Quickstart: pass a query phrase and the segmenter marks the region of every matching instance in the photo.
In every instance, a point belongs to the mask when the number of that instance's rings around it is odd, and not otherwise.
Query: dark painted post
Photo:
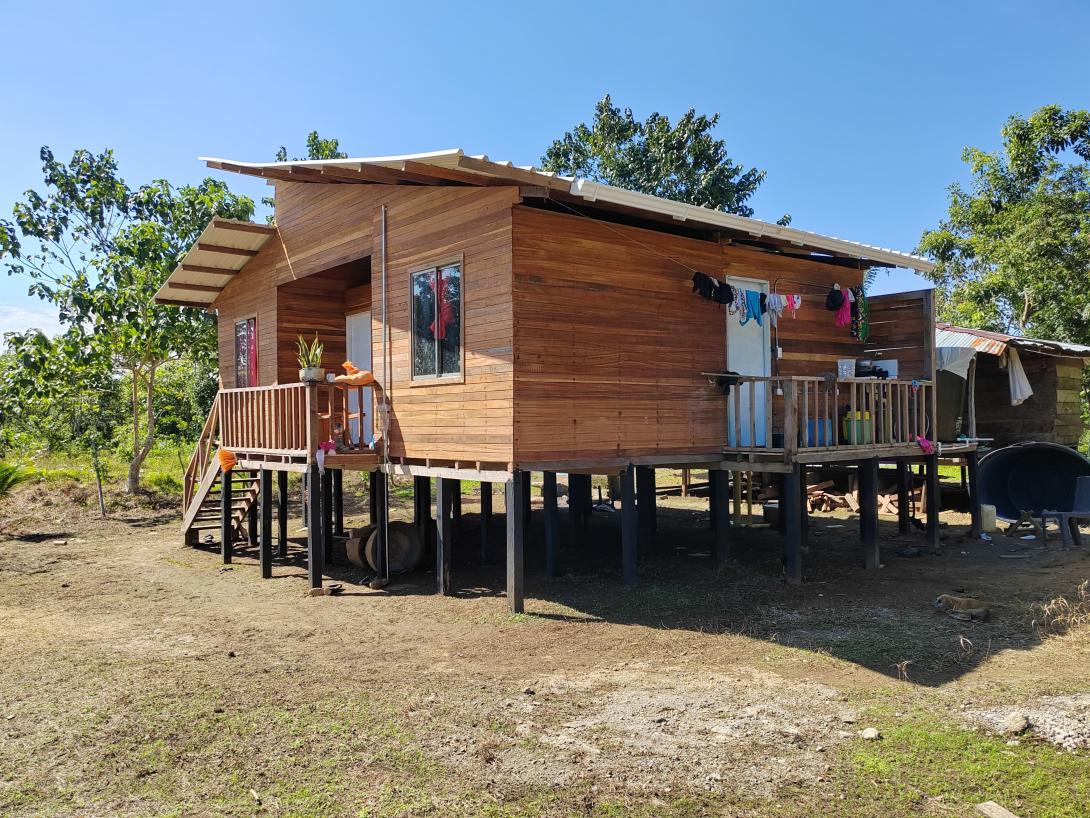
[[[927,457],[926,466],[926,503],[927,507],[926,536],[928,547],[933,550],[938,550],[940,546],[939,512],[941,507],[941,493],[938,468],[938,458],[935,453]]]
[[[324,558],[326,563],[332,563],[333,553],[333,501],[332,478],[333,470],[327,469],[321,477],[321,507],[322,540],[324,547]]]
[[[878,501],[877,497],[878,465],[877,457],[859,461],[857,480],[859,503],[859,512],[861,539],[863,545],[865,568],[875,569],[880,566],[880,553],[878,541]]]
[[[388,484],[388,476],[383,472],[372,472],[371,489],[374,504],[373,519],[377,533],[375,554],[376,562],[375,569],[378,576],[383,579],[388,579],[387,546]]]
[[[260,503],[261,514],[259,559],[262,578],[270,578],[272,574],[272,562],[273,558],[272,543],[272,521],[273,487],[272,471],[262,468],[260,476]]]
[[[448,596],[451,592],[452,530],[452,513],[454,494],[454,480],[439,477],[436,482],[436,526],[437,530],[436,553],[437,593]]]
[[[288,472],[280,469],[277,473],[278,489],[278,501],[277,505],[278,517],[278,555],[282,558],[287,557],[288,540]]]
[[[625,585],[633,585],[637,583],[638,529],[638,522],[635,498],[635,467],[629,464],[621,474],[621,499],[622,503],[621,518],[622,572],[623,581]]]
[[[522,481],[523,523],[524,529],[531,525],[532,504],[531,499],[532,488],[530,471],[520,471]]]
[[[259,495],[253,497],[247,510],[247,541],[249,545],[257,546],[258,542],[258,510]]]
[[[898,533],[903,534],[909,534],[911,514],[911,473],[908,463],[900,458],[896,463],[896,470],[898,505]]]
[[[452,479],[450,483],[451,509],[451,515],[455,530],[460,526],[462,514],[462,490],[461,481]]]
[[[979,490],[979,453],[974,449],[966,454],[967,476],[967,485],[969,493],[969,498],[971,522],[970,537],[978,539],[982,536],[982,524],[981,501]]]
[[[545,574],[549,577],[554,577],[558,575],[557,563],[558,549],[557,536],[558,522],[557,479],[556,472],[546,471],[543,475],[543,486],[542,490],[544,509],[545,539]]]
[[[713,528],[715,532],[715,541],[714,560],[716,565],[721,567],[730,559],[730,505],[728,473],[715,470],[709,470],[709,485],[713,498],[712,502],[713,514]],[[712,475],[717,475],[715,479],[711,479]]]
[[[655,508],[654,469],[648,466],[637,466],[636,471],[636,486],[639,540],[641,548],[641,553],[646,553],[654,543],[655,537]]]
[[[480,486],[480,502],[481,506],[480,523],[480,534],[481,564],[487,564],[491,563],[491,551],[489,537],[493,511],[493,483],[481,481]]]
[[[525,484],[519,471],[515,471],[509,481],[505,484],[506,500],[506,572],[508,609],[512,613],[522,613],[524,609],[524,535],[523,514],[525,506],[522,495]]]
[[[568,513],[569,535],[569,548],[571,552],[577,551],[580,540],[580,536],[578,501],[578,494],[576,488],[576,475],[569,473],[567,474],[568,486]]]
[[[723,473],[717,470],[709,469],[708,474],[709,521],[709,528],[715,530],[718,523],[719,517],[717,505],[718,505],[720,492],[717,485],[720,481],[726,482],[727,473]],[[727,518],[729,522],[729,504],[728,506]]]
[[[378,502],[376,484],[378,481],[378,472],[369,472],[368,483],[369,519],[369,524],[377,525],[378,521]]]
[[[343,470],[335,468],[332,472],[333,527],[333,535],[339,537],[345,536],[344,521],[343,488]]]
[[[426,476],[414,476],[413,480],[414,488],[414,525],[420,528],[422,536],[427,533],[428,525],[431,515],[431,478]]]
[[[234,531],[232,485],[232,475],[230,470],[221,472],[221,556],[224,564],[230,564],[232,560]]]
[[[321,484],[322,480],[317,465],[312,463],[307,474],[307,501],[306,518],[308,538],[308,577],[311,588],[322,588],[324,562],[324,545],[322,541]]]
[[[800,476],[799,466],[795,465],[792,470],[783,475],[781,499],[781,513],[784,519],[785,555],[784,569],[787,583],[798,584],[802,582],[802,542]]]

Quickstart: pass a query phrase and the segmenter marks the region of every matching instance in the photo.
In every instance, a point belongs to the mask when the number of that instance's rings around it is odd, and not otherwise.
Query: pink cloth
[[[839,327],[844,327],[851,323],[851,304],[846,294],[842,303],[836,314],[836,325]]]
[[[934,454],[934,445],[930,440],[925,437],[917,436],[916,441],[924,454],[929,455]]]

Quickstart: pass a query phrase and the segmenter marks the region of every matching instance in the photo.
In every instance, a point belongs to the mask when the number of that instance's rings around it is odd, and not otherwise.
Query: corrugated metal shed
[[[971,348],[984,353],[998,356],[1003,354],[1009,346],[1030,351],[1062,356],[1079,357],[1090,357],[1090,346],[1056,341],[1037,339],[956,326],[948,323],[936,323],[936,348]]]

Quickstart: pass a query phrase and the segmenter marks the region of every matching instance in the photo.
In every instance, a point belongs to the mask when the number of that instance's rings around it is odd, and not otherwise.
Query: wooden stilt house
[[[508,602],[522,610],[522,539],[529,471],[545,472],[546,570],[555,570],[556,472],[570,475],[573,513],[586,474],[621,475],[623,577],[633,583],[643,512],[653,508],[655,467],[709,468],[718,516],[724,514],[730,472],[771,472],[782,477],[788,579],[801,580],[802,504],[806,467],[832,462],[859,465],[865,564],[878,565],[875,483],[879,461],[930,460],[917,438],[928,438],[934,415],[934,316],[930,291],[870,298],[860,319],[826,304],[860,289],[866,269],[880,265],[928,270],[928,261],[905,254],[450,151],[412,156],[257,164],[206,159],[211,168],[266,178],[275,190],[276,226],[213,221],[155,297],[162,303],[213,310],[218,315],[222,388],[186,475],[184,530],[191,540],[201,526],[221,528],[226,559],[233,533],[259,495],[264,515],[271,514],[272,472],[308,472],[311,581],[321,585],[325,535],[320,510],[341,470],[370,471],[381,524],[387,475],[413,475],[419,488],[438,478],[438,590],[449,591],[449,528],[445,523],[457,480],[504,484],[507,497]],[[324,367],[332,374],[347,360],[375,374],[374,388],[300,383],[295,348],[299,335],[325,343]],[[215,451],[233,451],[245,476],[241,486],[222,474]],[[718,517],[719,560],[729,556],[729,524]],[[262,564],[268,572],[273,549],[263,533]],[[318,458],[324,443],[326,478],[319,477]],[[933,509],[929,536],[938,542]]]

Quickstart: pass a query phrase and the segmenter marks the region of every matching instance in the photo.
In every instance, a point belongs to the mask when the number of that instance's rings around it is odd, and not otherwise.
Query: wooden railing
[[[274,455],[303,458],[312,463],[321,441],[334,440],[339,451],[357,448],[352,432],[358,429],[359,447],[363,447],[368,435],[362,424],[366,413],[364,388],[308,383],[293,383],[261,387],[222,390],[219,394],[220,430],[220,445],[233,451],[262,455]],[[352,397],[356,397],[356,409],[352,409]]]
[[[930,437],[932,432],[931,405],[933,394],[933,382],[860,379],[839,379],[803,376],[777,376],[771,377],[731,376],[733,381],[728,396],[727,450],[783,452],[787,461],[798,450],[833,450],[848,447],[876,447],[914,444],[918,437]]]
[[[183,505],[183,514],[187,512],[194,498],[194,491],[199,484],[216,449],[219,427],[219,413],[220,395],[217,393],[199,438],[187,466],[184,478]]]

